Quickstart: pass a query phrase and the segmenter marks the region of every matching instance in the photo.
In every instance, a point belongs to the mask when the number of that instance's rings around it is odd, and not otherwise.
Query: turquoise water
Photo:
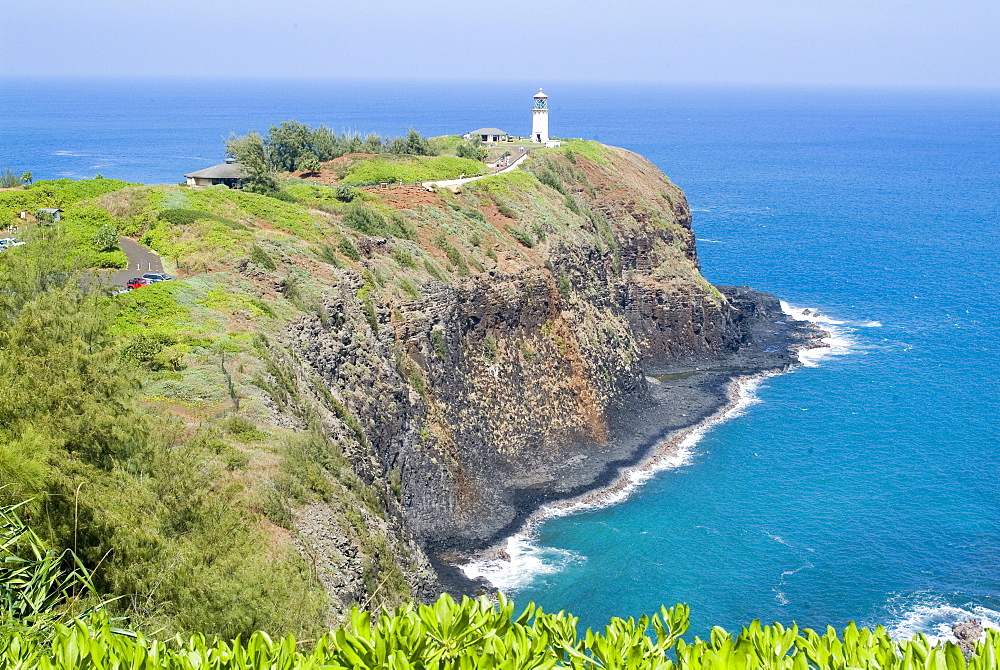
[[[861,94],[848,101],[830,93],[812,92],[706,110],[649,155],[685,189],[692,204],[704,273],[715,283],[748,284],[845,322],[833,329],[846,342],[819,365],[767,380],[743,415],[712,429],[696,447],[688,464],[660,475],[622,505],[545,522],[535,540],[550,565],[566,565],[514,592],[551,608],[568,608],[592,626],[609,618],[652,611],[661,603],[690,602],[696,631],[717,623],[731,628],[755,618],[818,626],[854,620],[892,625],[900,633],[938,630],[938,624],[972,612],[997,622],[1000,605],[1000,438],[1000,325],[996,304],[1000,258],[998,195],[1000,183],[1000,116],[995,98]]]
[[[553,135],[587,137],[633,149],[649,157],[686,190],[692,206],[703,271],[716,284],[745,284],[777,294],[795,307],[819,309],[832,320],[838,346],[813,366],[768,379],[748,395],[758,401],[705,433],[681,466],[658,473],[621,504],[548,520],[522,545],[518,560],[499,577],[519,599],[533,598],[547,609],[569,609],[586,625],[656,610],[661,603],[690,602],[696,633],[716,624],[733,628],[754,618],[818,626],[856,621],[892,625],[897,632],[929,631],[968,612],[1000,622],[1000,597],[1000,327],[995,298],[1000,281],[1000,94],[978,93],[553,86],[549,86]],[[411,126],[430,135],[495,125],[511,132],[527,132],[533,81],[521,86],[293,83],[7,82],[0,126],[0,165],[46,177],[103,175],[147,182],[178,182],[182,173],[221,161],[221,138],[292,117],[311,124],[396,134]]]

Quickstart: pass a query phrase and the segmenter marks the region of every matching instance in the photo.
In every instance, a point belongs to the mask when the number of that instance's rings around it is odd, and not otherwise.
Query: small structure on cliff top
[[[191,186],[202,186],[223,184],[231,188],[239,188],[242,174],[241,168],[234,158],[227,158],[225,163],[200,170],[185,175],[186,183]]]
[[[509,140],[510,136],[507,132],[497,128],[481,128],[476,130],[471,131],[463,136],[466,140],[477,138],[484,142],[505,142]]]

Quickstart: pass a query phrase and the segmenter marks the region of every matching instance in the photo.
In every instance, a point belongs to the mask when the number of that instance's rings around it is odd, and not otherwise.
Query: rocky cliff
[[[340,443],[357,474],[371,486],[384,488],[397,562],[411,566],[406,577],[417,593],[429,594],[436,588],[418,546],[428,553],[475,549],[511,529],[539,502],[586,488],[607,477],[615,465],[637,457],[644,444],[627,438],[638,412],[653,405],[646,370],[711,365],[753,346],[755,328],[776,320],[777,303],[746,291],[726,295],[700,276],[689,209],[683,193],[649,162],[630,151],[588,143],[572,143],[563,149],[536,151],[521,171],[468,183],[460,193],[401,190],[383,200],[418,232],[414,241],[378,237],[361,239],[359,264],[341,268],[330,280],[316,316],[296,320],[270,351],[299,379],[300,397],[319,408],[324,434]],[[411,254],[413,242],[447,272],[434,272],[430,262],[412,272],[414,290],[400,291],[381,270],[388,260]],[[322,510],[300,518],[303,544],[312,555],[331,554],[314,522]],[[754,364],[763,367],[786,364],[780,358]]]

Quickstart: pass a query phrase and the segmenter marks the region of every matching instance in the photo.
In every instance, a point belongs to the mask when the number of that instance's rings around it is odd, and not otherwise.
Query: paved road
[[[162,261],[158,255],[146,247],[126,237],[119,237],[120,246],[128,258],[129,265],[127,269],[119,270],[110,275],[109,281],[114,285],[123,286],[130,279],[141,275],[147,272],[163,272]]]

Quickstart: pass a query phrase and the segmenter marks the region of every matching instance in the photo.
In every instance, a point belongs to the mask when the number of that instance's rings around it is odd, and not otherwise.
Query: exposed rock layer
[[[551,220],[553,208],[569,225],[548,225],[544,242],[531,249],[498,247],[498,261],[475,276],[423,283],[420,298],[367,302],[360,298],[366,281],[348,269],[329,291],[320,316],[299,321],[288,333],[284,354],[319,407],[325,434],[339,441],[355,472],[370,485],[386,489],[388,528],[399,540],[392,556],[413,566],[404,572],[413,592],[425,596],[435,590],[412,539],[431,554],[449,550],[474,550],[512,529],[541,501],[575,493],[610,479],[620,465],[633,461],[669,431],[693,423],[724,401],[723,385],[731,376],[789,365],[789,349],[810,336],[784,323],[776,299],[744,289],[716,290],[699,275],[689,209],[682,193],[646,160],[623,150],[606,148],[601,161],[557,154],[531,159],[534,169],[558,174],[567,191],[566,198],[538,184],[536,193],[507,193],[503,202],[489,190],[467,194],[499,231],[510,230],[513,222],[498,212],[520,198],[525,204],[519,226]],[[661,387],[651,391],[647,371],[720,367],[730,368],[712,373],[697,385],[679,386],[673,397]],[[323,510],[310,510],[299,517],[303,545],[311,554],[337,554],[349,568],[351,550],[332,546],[316,534]],[[331,590],[352,586],[337,576],[334,565],[323,578]]]

